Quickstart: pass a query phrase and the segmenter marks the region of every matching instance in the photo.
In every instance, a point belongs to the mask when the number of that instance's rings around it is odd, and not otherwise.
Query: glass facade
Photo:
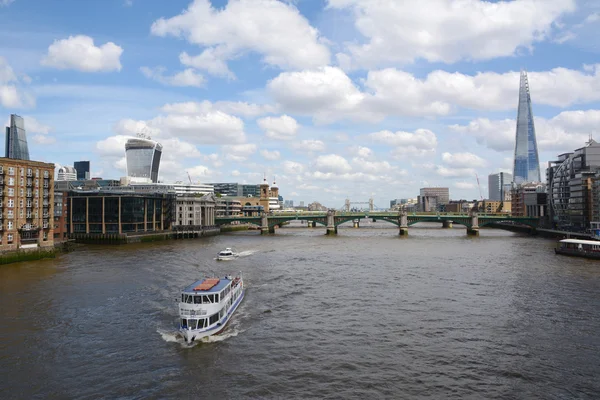
[[[512,175],[507,173],[502,172],[495,174],[490,174],[488,177],[488,199],[495,201],[504,201],[506,197],[505,191],[507,187],[512,181]]]
[[[91,178],[90,173],[90,161],[77,161],[75,162],[74,163],[74,167],[77,172],[77,180],[87,180]]]
[[[552,226],[558,229],[573,231],[583,231],[589,228],[589,224],[593,218],[592,189],[593,176],[600,171],[600,144],[590,140],[587,146],[576,150],[572,153],[567,153],[560,155],[557,161],[550,162],[547,172],[549,210]]]
[[[127,173],[128,177],[146,178],[155,183],[158,181],[158,175],[161,155],[163,146],[153,140],[138,138],[128,140],[125,146],[126,151]]]
[[[26,160],[30,160],[26,135],[23,118],[15,114],[11,114],[10,121],[10,126],[6,128],[5,153],[6,158]]]
[[[540,182],[541,180],[536,137],[531,102],[530,91],[528,83],[527,72],[521,71],[519,95],[515,146],[513,178],[516,184],[520,184],[526,182]]]

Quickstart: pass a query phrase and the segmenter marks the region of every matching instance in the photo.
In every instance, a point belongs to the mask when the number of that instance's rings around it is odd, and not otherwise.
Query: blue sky
[[[77,160],[91,160],[93,175],[116,179],[125,175],[124,142],[138,131],[148,134],[165,146],[160,173],[162,181],[186,181],[188,172],[194,181],[259,183],[266,172],[269,182],[275,177],[285,199],[309,202],[316,200],[330,207],[342,207],[345,198],[361,202],[373,197],[377,206],[384,207],[394,198],[416,197],[421,186],[449,186],[451,198],[479,199],[476,175],[480,176],[481,190],[487,197],[487,174],[512,170],[519,70],[528,69],[540,156],[543,167],[558,154],[583,146],[589,135],[600,136],[600,5],[597,1],[555,0],[476,1],[431,0],[415,2],[371,0],[194,0],[119,0],[85,1],[0,0],[0,111],[6,121],[12,112],[25,117],[31,157],[65,166]]]

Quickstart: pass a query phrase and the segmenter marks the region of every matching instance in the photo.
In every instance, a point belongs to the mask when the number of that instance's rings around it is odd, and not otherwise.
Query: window
[[[24,196],[24,190],[22,187],[20,190],[20,196]]]
[[[19,213],[19,217],[22,218],[24,214],[22,208]]]
[[[24,186],[24,179],[22,176],[20,179],[20,185],[23,186]]]
[[[7,228],[8,230],[12,230],[13,228],[13,223],[12,221],[8,221],[7,224]],[[11,240],[13,239],[8,239]]]
[[[36,169],[35,174],[36,178],[39,178],[39,171],[40,170]]]
[[[49,178],[49,173],[46,169],[46,171],[44,171],[44,176],[43,174],[44,178]]]
[[[39,179],[36,178],[35,181],[35,186],[38,187],[39,187]]]
[[[10,177],[8,181],[8,185],[13,186],[15,181],[13,177]]]
[[[13,241],[13,234],[7,234],[7,241],[8,243],[12,243]]]
[[[13,212],[13,210],[8,210],[7,212],[7,216],[8,218],[12,218],[14,217]]]
[[[9,208],[13,208],[14,206],[14,201],[13,199],[9,199],[7,203],[7,204]]]
[[[32,176],[32,170],[33,169],[29,168],[27,170],[27,176]]]
[[[35,197],[39,197],[39,189],[35,189]]]
[[[193,207],[189,207],[189,211],[193,211]]]
[[[14,188],[9,188],[8,191],[8,196],[14,196]]]
[[[24,176],[24,172],[25,172],[24,168],[20,168],[20,176]]]
[[[24,204],[24,203],[23,199],[20,199],[19,202],[19,207],[22,208],[23,208]]]
[[[8,170],[9,175],[15,175],[15,172],[14,167],[9,167]]]

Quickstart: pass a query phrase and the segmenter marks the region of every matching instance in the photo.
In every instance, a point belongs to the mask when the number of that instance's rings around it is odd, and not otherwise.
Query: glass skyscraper
[[[160,160],[162,152],[162,145],[152,140],[141,137],[129,139],[125,144],[127,169],[127,176],[138,178],[146,178],[155,183],[158,181],[158,175]]]
[[[520,78],[520,83],[515,146],[513,175],[514,183],[519,184],[526,182],[541,182],[538,152],[535,131],[527,73],[522,70]]]
[[[506,195],[507,187],[511,188],[510,187],[510,183],[512,182],[512,175],[504,172],[500,172],[495,174],[490,174],[488,177],[488,199],[495,201],[503,201],[506,199]],[[507,190],[510,192],[510,189]]]
[[[26,135],[23,118],[15,114],[11,114],[10,121],[10,126],[6,128],[5,153],[5,157],[12,159],[30,160]]]
[[[90,161],[77,161],[75,162],[74,163],[74,167],[77,172],[77,180],[87,180],[91,179],[90,172]]]

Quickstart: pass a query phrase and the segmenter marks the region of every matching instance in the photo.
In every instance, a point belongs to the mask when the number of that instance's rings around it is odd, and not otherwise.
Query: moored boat
[[[221,260],[221,261],[234,259],[235,258],[239,255],[233,251],[231,248],[226,248],[226,249],[219,252],[217,256],[217,260]]]
[[[245,291],[241,274],[235,277],[229,276],[221,278],[206,278],[195,282],[184,289],[181,294],[181,300],[179,304],[180,324],[179,330],[186,342],[191,343],[202,338],[221,333],[243,299]]]
[[[555,249],[555,253],[558,254],[571,256],[575,256],[593,259],[600,259],[600,241],[589,240],[571,239],[564,239],[559,241],[557,246]]]

